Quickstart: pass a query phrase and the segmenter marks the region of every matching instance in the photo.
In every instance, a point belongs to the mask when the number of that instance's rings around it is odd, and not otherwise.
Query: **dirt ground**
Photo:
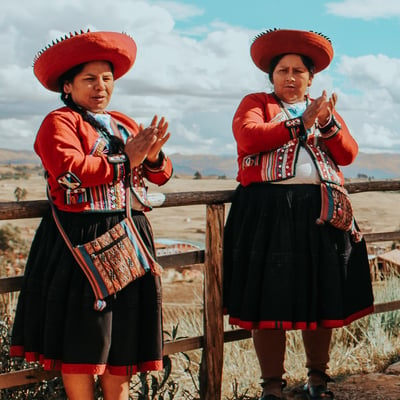
[[[348,377],[331,385],[330,388],[335,394],[337,400],[400,400],[400,376],[399,378],[400,369],[398,364],[391,369],[392,372],[378,373],[371,373],[363,375],[356,375]]]
[[[339,379],[329,387],[335,392],[337,400],[400,400],[400,365],[393,365],[383,373],[373,373],[362,375],[355,375]],[[172,207],[155,209],[148,214],[156,238],[185,239],[200,243],[204,243],[205,229],[205,206],[186,206],[177,208]],[[356,218],[361,228],[369,232],[377,232],[398,230],[400,225],[400,193],[376,192],[351,195]],[[184,273],[172,270],[165,270],[163,277],[163,296],[165,307],[172,307],[179,304],[200,304],[202,297],[202,276],[200,270],[188,271]],[[233,190],[237,183],[233,180],[204,179],[196,180],[189,179],[172,179],[168,184],[161,188],[150,186],[151,192],[179,192],[221,190]],[[14,190],[18,186],[26,189],[28,194],[26,200],[45,199],[43,178],[36,176],[26,181],[20,181],[6,180],[0,181],[0,201],[14,201]],[[17,225],[25,227],[28,233],[32,236],[38,223],[38,219],[10,221]]]

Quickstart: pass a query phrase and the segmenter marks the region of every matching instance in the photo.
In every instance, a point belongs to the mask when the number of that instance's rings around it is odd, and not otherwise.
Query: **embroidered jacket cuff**
[[[109,163],[113,165],[114,169],[114,182],[122,180],[125,178],[126,171],[129,171],[129,160],[125,153],[121,153],[123,154],[118,154],[108,155],[107,158]]]
[[[148,161],[149,160],[144,160],[143,165],[147,171],[154,172],[159,172],[164,170],[166,166],[167,161],[167,157],[165,155],[161,150],[157,161],[153,163]]]
[[[330,121],[323,127],[319,126],[318,127],[318,128],[321,134],[324,139],[328,139],[334,137],[338,133],[341,128],[340,124],[332,114]]]
[[[307,135],[306,131],[304,127],[303,121],[301,117],[297,117],[297,118],[290,119],[285,121],[285,127],[289,130],[290,138],[293,139],[297,138],[304,139],[305,139]]]

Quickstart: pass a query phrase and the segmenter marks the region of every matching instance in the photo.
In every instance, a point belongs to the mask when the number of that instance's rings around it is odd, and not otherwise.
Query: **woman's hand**
[[[312,101],[305,111],[302,116],[304,127],[307,129],[311,128],[316,121],[321,127],[325,125],[330,121],[337,99],[336,93],[333,93],[331,97],[328,99],[326,91],[324,90],[321,96]]]
[[[170,132],[167,133],[168,125],[163,116],[157,124],[158,117],[155,115],[152,121],[151,126],[156,126],[156,139],[150,148],[147,155],[146,159],[151,163],[156,163],[159,158],[159,153],[162,147],[167,141],[170,137]]]
[[[331,97],[327,100],[326,91],[323,91],[324,101],[322,102],[320,107],[320,111],[317,117],[317,122],[319,126],[324,126],[330,122],[334,108],[337,101],[337,97],[336,93],[332,93]]]
[[[168,123],[166,123],[163,116],[157,125],[158,117],[155,115],[149,127],[144,128],[142,124],[139,127],[138,135],[129,137],[125,145],[124,150],[125,153],[128,157],[130,162],[131,168],[138,166],[146,159],[150,162],[156,162],[158,159],[159,153],[163,145],[170,138],[170,133],[166,133],[168,127]]]

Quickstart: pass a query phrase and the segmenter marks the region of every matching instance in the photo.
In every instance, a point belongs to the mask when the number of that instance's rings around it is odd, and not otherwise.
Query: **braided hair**
[[[110,133],[108,129],[97,121],[93,116],[89,114],[87,110],[77,105],[73,100],[71,96],[64,92],[64,82],[72,82],[76,75],[80,73],[83,69],[86,63],[82,63],[72,68],[63,74],[59,79],[59,85],[61,93],[60,97],[63,103],[68,107],[77,112],[82,116],[83,120],[87,122],[97,130],[102,132],[107,139],[109,143],[109,148],[110,154],[118,154],[123,152],[124,144],[122,140],[118,137]],[[110,63],[112,71],[113,71],[113,67]]]

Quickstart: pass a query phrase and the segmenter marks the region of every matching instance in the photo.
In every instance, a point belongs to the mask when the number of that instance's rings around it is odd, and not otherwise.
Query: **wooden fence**
[[[204,264],[204,309],[203,336],[186,338],[165,343],[164,350],[165,355],[188,351],[202,348],[202,357],[199,374],[200,398],[204,400],[214,400],[221,399],[221,393],[224,343],[249,338],[251,332],[240,329],[224,332],[222,306],[222,270],[223,230],[225,218],[225,203],[230,203],[233,195],[233,190],[224,190],[220,191],[166,193],[164,203],[156,207],[175,207],[193,205],[206,205],[206,227],[205,250],[158,257],[164,268],[198,264]],[[30,218],[40,218],[48,208],[47,200],[36,201],[0,202],[0,220],[6,220]],[[0,389],[15,387],[50,379],[59,375],[59,373],[46,371],[40,368],[32,368],[19,371],[0,374]],[[400,191],[400,180],[388,180],[351,183],[346,184],[349,193],[356,193],[372,191]],[[0,278],[0,294],[19,291],[22,283],[22,276],[16,277]],[[372,233],[364,235],[367,242],[376,242],[400,240],[400,231]],[[400,300],[387,303],[375,304],[375,314],[400,309]]]

